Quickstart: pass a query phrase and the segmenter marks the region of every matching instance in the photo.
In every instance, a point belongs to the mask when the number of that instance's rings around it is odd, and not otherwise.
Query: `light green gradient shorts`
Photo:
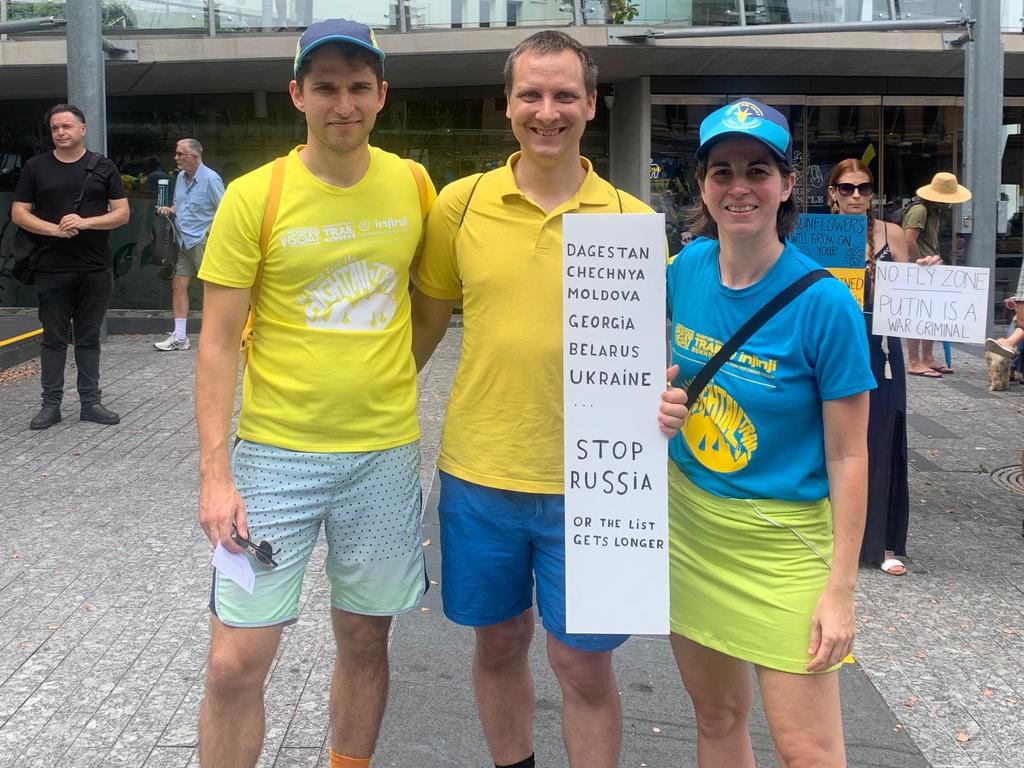
[[[215,570],[209,608],[227,626],[258,627],[294,622],[297,618],[304,574],[323,523],[329,548],[325,565],[330,584],[332,607],[362,615],[393,615],[416,607],[427,586],[421,542],[421,499],[418,470],[419,442],[381,451],[350,453],[318,453],[298,452],[242,440],[233,448],[232,463],[234,481],[245,502],[250,539],[257,543],[263,539],[272,543],[278,567],[270,569],[250,557],[256,577],[252,595]]]

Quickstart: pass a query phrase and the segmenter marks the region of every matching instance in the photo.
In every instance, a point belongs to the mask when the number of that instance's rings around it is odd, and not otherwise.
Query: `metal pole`
[[[217,33],[217,11],[216,4],[217,0],[206,0],[206,4],[208,19],[208,31],[210,37],[215,37]]]
[[[6,39],[7,34],[15,34],[27,32],[44,31],[50,31],[62,27],[66,24],[66,20],[51,16],[18,20],[14,21],[0,21],[0,39]]]
[[[66,34],[68,101],[81,109],[86,117],[88,127],[84,143],[89,150],[105,155],[107,151],[107,126],[105,102],[105,69],[102,32],[101,0],[80,0],[66,4],[67,30]],[[107,336],[107,323],[105,317],[100,332],[101,341],[105,341]]]
[[[8,15],[7,0],[0,0],[0,25],[7,21]],[[7,40],[7,35],[0,33],[0,41],[4,41]]]
[[[966,254],[966,266],[994,268],[995,262],[998,194],[1002,149],[1003,77],[1003,54],[1000,36],[1000,3],[979,2],[974,4],[975,20],[971,42],[966,44],[965,110],[964,121],[965,143],[965,184],[971,191],[973,196],[970,207],[964,210],[965,222],[972,232]],[[990,307],[994,306],[994,280],[990,280]],[[988,332],[992,332],[993,324],[990,312]]]
[[[609,42],[640,42],[671,39],[784,34],[815,34],[841,32],[868,32],[954,29],[968,27],[969,18],[904,19],[863,22],[823,22],[753,25],[747,26],[718,26],[662,29],[650,28],[627,32],[609,31]]]
[[[572,5],[572,9],[573,19],[572,24],[575,26],[583,26],[585,22],[583,12],[583,4],[586,0],[573,0]]]
[[[86,148],[106,155],[107,143],[107,128],[105,104],[105,71],[103,49],[100,0],[79,0],[67,3],[67,69],[68,101],[83,110],[87,120],[88,128],[85,139]]]

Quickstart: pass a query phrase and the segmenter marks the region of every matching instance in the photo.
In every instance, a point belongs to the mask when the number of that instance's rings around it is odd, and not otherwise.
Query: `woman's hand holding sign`
[[[672,382],[679,373],[679,365],[674,365],[666,370],[667,389],[661,395],[662,401],[659,410],[658,420],[661,431],[668,437],[675,435],[682,427],[686,420],[688,412],[686,405],[686,390],[673,386]]]

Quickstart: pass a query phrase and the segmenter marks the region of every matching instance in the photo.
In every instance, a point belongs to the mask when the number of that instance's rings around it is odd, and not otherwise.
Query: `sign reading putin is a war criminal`
[[[925,267],[909,263],[879,262],[876,266],[872,334],[930,340],[983,343],[986,333],[990,271],[986,268],[958,267],[938,265]]]
[[[665,381],[665,281],[666,249],[663,214],[571,214],[563,216],[564,426],[567,631],[574,633],[668,634],[667,441],[658,428],[657,416]]]

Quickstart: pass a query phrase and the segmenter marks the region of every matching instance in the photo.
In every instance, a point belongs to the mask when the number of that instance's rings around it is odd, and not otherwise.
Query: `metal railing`
[[[830,24],[959,17],[974,2],[989,0],[545,0],[274,0],[101,0],[104,34],[177,33],[211,35],[244,32],[269,32],[301,29],[318,20],[331,17],[357,18],[382,31],[409,32],[433,29],[591,25],[669,26],[678,27],[746,26],[810,23]],[[66,0],[0,0],[0,23],[29,18],[65,16]],[[1021,32],[1024,0],[1001,0],[1003,30]]]

